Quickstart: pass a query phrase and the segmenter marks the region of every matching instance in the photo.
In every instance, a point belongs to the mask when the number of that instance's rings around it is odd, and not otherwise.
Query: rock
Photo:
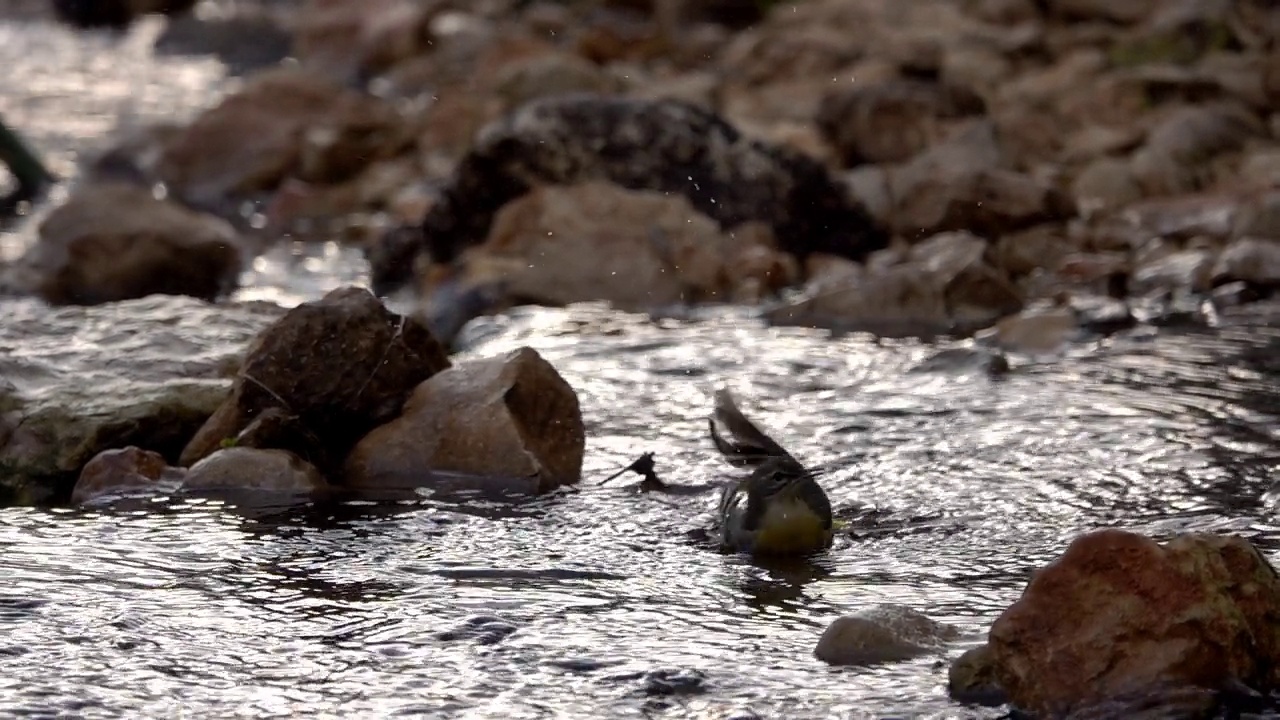
[[[1167,686],[1219,690],[1238,682],[1264,691],[1276,687],[1280,677],[1280,577],[1248,541],[1230,536],[1184,535],[1162,544],[1132,533],[1110,529],[1092,532],[1075,539],[1059,559],[1035,573],[1020,599],[1005,611],[992,626],[989,638],[1000,684],[1016,707],[1038,714],[1065,713],[1130,693],[1155,692]]]
[[[985,261],[986,242],[970,234],[959,232],[940,234],[913,248],[901,264],[870,268],[865,273],[857,265],[814,274],[803,299],[767,310],[766,316],[772,323],[863,330],[895,336],[928,335],[976,330],[1022,308],[1021,292],[1001,273]]]
[[[297,69],[285,67],[256,74],[240,91],[225,98],[166,143],[156,172],[176,196],[197,207],[224,208],[233,200],[272,190],[291,174],[310,181],[333,182],[347,179],[368,164],[396,153],[407,141],[394,110],[389,104]]]
[[[534,57],[525,62],[511,64],[502,68],[494,80],[497,95],[502,99],[505,109],[509,111],[529,102],[542,98],[575,93],[611,94],[622,91],[621,83],[599,66],[576,55],[562,52],[556,52]]]
[[[1142,190],[1133,174],[1129,162],[1118,158],[1102,157],[1094,160],[1082,169],[1072,182],[1071,192],[1081,213],[1087,215],[1123,207],[1141,199]]]
[[[1199,293],[1211,290],[1212,271],[1215,265],[1215,253],[1204,249],[1188,249],[1168,254],[1136,267],[1130,278],[1130,294],[1143,295],[1156,291],[1179,290]]]
[[[1215,286],[1233,281],[1243,281],[1254,285],[1266,287],[1280,287],[1280,240],[1257,238],[1244,238],[1232,242],[1221,252],[1212,270],[1212,281]]]
[[[1051,0],[1047,5],[1051,12],[1065,19],[1086,21],[1091,20],[1104,20],[1129,24],[1135,24],[1149,17],[1161,4],[1159,0]]]
[[[1220,154],[1239,150],[1249,138],[1258,137],[1265,131],[1261,122],[1244,108],[1232,103],[1217,103],[1180,108],[1173,112],[1151,131],[1144,146],[1133,155],[1132,167],[1135,178],[1148,195],[1161,195],[1192,192],[1210,184],[1211,178],[1206,175],[1209,160]]]
[[[80,505],[135,491],[156,491],[167,479],[175,485],[182,479],[182,470],[170,467],[163,456],[156,452],[140,449],[134,445],[121,449],[104,450],[93,457],[83,468],[71,494],[71,504]]]
[[[326,490],[328,485],[317,469],[292,453],[284,450],[240,447],[230,447],[216,451],[190,467],[182,484],[182,490],[199,492],[246,491],[297,494],[310,494]]]
[[[1014,277],[1027,275],[1039,270],[1056,268],[1063,258],[1074,249],[1073,243],[1068,239],[1062,227],[1056,224],[1045,224],[1028,228],[1024,230],[1003,234],[995,244],[993,265]]]
[[[890,193],[896,202],[893,226],[895,231],[909,237],[925,236],[951,230],[965,230],[986,235],[998,235],[1072,214],[1071,201],[1057,190],[1028,176],[998,167],[1002,160],[993,127],[986,121],[980,121],[954,132],[949,140],[933,147],[890,173]]]
[[[151,192],[129,185],[114,183],[82,187],[70,200],[52,211],[39,227],[39,239],[18,263],[20,281],[52,304],[92,305],[159,294],[190,295],[210,301],[237,287],[242,266],[242,242],[228,222],[153,198]]]
[[[994,656],[989,645],[985,643],[966,651],[954,660],[949,667],[948,680],[948,693],[952,699],[962,703],[996,707],[1006,704],[1008,700],[1006,693],[999,684]]]
[[[524,347],[500,356],[469,361],[433,376],[415,389],[400,417],[370,432],[352,451],[347,462],[345,479],[350,486],[371,489],[403,488],[431,479],[431,472],[457,473],[473,477],[482,487],[493,482],[519,493],[542,493],[580,480],[585,443],[585,431],[577,396],[565,380],[535,350]]]
[[[0,346],[11,349],[0,357],[0,425],[9,425],[9,432],[0,432],[0,494],[22,504],[65,502],[84,466],[102,451],[131,445],[173,458],[224,398],[244,349],[255,333],[284,313],[269,303],[208,304],[185,296],[158,296],[90,307],[49,308],[33,301],[3,301]]]
[[[428,214],[421,242],[370,253],[375,287],[381,293],[408,279],[414,255],[425,248],[435,262],[449,262],[485,237],[499,208],[539,184],[572,184],[594,179],[607,180],[628,189],[684,194],[693,206],[726,228],[750,221],[764,221],[773,227],[781,249],[802,256],[818,250],[855,258],[886,245],[887,237],[860,208],[855,207],[821,165],[793,151],[750,140],[712,113],[677,101],[648,101],[582,95],[539,100],[485,128]]]
[[[1205,236],[1216,239],[1227,239],[1237,225],[1241,203],[1238,197],[1214,193],[1187,195],[1154,199],[1131,205],[1120,213],[1120,218],[1141,237],[1155,236],[1170,239],[1185,240]]]
[[[1079,326],[1075,313],[1068,308],[1053,307],[1032,309],[1000,319],[995,326],[995,341],[1003,349],[1028,353],[1050,353],[1058,351],[1078,334]]]
[[[1234,217],[1234,223],[1229,233],[1234,237],[1258,237],[1272,239],[1280,239],[1280,192],[1264,192],[1242,206],[1238,215]]]
[[[431,51],[430,23],[439,11],[441,4],[418,2],[411,0],[368,0],[359,3],[346,0],[309,0],[298,15],[294,32],[294,53],[307,69],[327,75],[342,83],[359,82],[401,61]]]
[[[679,303],[729,301],[749,279],[759,280],[763,293],[773,292],[796,280],[793,260],[772,250],[770,237],[752,242],[747,233],[722,232],[716,222],[694,209],[684,196],[624,189],[606,182],[590,182],[578,185],[540,187],[505,206],[496,217],[484,244],[467,251],[460,260],[464,266],[488,266],[496,271],[488,276],[502,283],[508,295],[527,303],[559,305],[602,299],[622,309],[641,310]]]
[[[817,643],[814,653],[817,658],[831,665],[867,665],[907,660],[939,650],[947,642],[955,639],[960,635],[956,628],[933,620],[907,607],[892,605],[880,605],[858,613],[837,618],[824,632]]]
[[[859,83],[828,93],[823,99],[816,120],[826,139],[834,145],[846,166],[867,163],[901,162],[910,158],[943,136],[942,121],[984,113],[984,102],[972,93],[934,83],[914,80],[897,80],[876,84]]]
[[[331,291],[319,300],[298,305],[258,335],[249,348],[229,396],[182,452],[181,464],[190,465],[213,453],[227,439],[239,435],[260,413],[277,407],[295,416],[337,463],[362,435],[397,415],[410,392],[419,383],[450,365],[445,350],[419,322],[391,313],[368,290],[348,286]]]

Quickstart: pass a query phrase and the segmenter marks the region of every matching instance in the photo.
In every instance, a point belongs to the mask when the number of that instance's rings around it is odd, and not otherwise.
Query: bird
[[[810,555],[830,548],[834,535],[832,507],[828,497],[817,481],[818,472],[807,468],[742,414],[729,390],[722,389],[715,392],[714,410],[708,422],[712,444],[729,465],[752,470],[749,475],[724,486],[719,499],[718,518],[721,551],[777,557]]]

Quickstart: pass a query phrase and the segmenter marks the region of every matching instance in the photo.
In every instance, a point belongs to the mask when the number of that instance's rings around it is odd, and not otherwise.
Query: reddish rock
[[[82,470],[71,496],[71,503],[77,505],[103,498],[139,490],[159,490],[165,481],[181,480],[182,470],[170,467],[159,453],[130,446],[122,449],[105,450],[93,457]]]
[[[905,161],[945,135],[943,121],[983,113],[984,101],[971,93],[934,83],[911,80],[896,80],[875,84],[860,83],[827,93],[817,114],[817,122],[826,137],[836,147],[845,165]]]
[[[547,361],[530,348],[520,348],[505,355],[459,364],[422,383],[414,391],[400,417],[370,432],[354,449],[347,460],[345,480],[349,486],[370,489],[395,489],[430,483],[432,472],[455,473],[474,478],[483,488],[497,483],[509,490],[522,493],[542,493],[580,480],[585,444],[585,430],[576,393]]]
[[[1242,538],[1206,535],[1184,535],[1163,544],[1129,532],[1103,529],[1075,539],[1059,559],[1035,573],[1020,599],[1000,616],[990,630],[990,643],[1000,683],[1016,706],[1038,714],[1063,713],[1126,694],[1172,686],[1217,689],[1237,681],[1266,692],[1280,682],[1280,578],[1257,550]]]

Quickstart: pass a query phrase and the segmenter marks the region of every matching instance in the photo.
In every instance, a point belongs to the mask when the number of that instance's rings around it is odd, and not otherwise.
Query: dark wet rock
[[[223,442],[227,446],[241,448],[276,449],[287,451],[315,467],[331,468],[335,462],[319,437],[309,430],[301,416],[282,408],[272,407],[259,412],[245,428],[231,440]]]
[[[862,210],[854,206],[821,165],[799,153],[748,139],[714,113],[676,100],[646,101],[577,94],[530,103],[484,129],[427,216],[421,240],[408,236],[405,245],[371,254],[374,282],[380,293],[410,278],[414,256],[424,248],[435,262],[449,262],[485,237],[499,208],[539,184],[570,184],[594,179],[606,180],[629,189],[685,194],[694,207],[728,228],[754,219],[772,225],[782,250],[802,256],[819,251],[856,258],[885,245],[887,239]]]
[[[14,501],[24,504],[66,501],[84,466],[101,451],[133,445],[175,460],[182,447],[218,407],[227,392],[246,346],[256,333],[284,313],[279,307],[267,303],[209,304],[184,296],[158,296],[91,307],[49,308],[33,301],[5,301],[0,326],[0,384],[0,485]]]
[[[328,292],[321,300],[298,305],[258,335],[250,346],[232,390],[216,413],[183,450],[181,463],[189,466],[218,449],[226,439],[239,435],[260,413],[276,407],[296,416],[336,463],[363,434],[396,416],[414,386],[450,365],[445,350],[421,323],[392,313],[366,289],[347,287]],[[333,468],[321,468],[327,475]]]
[[[1000,352],[980,347],[972,348],[949,348],[936,352],[912,368],[910,372],[928,373],[937,372],[964,372],[976,370],[993,377],[1007,374],[1010,369],[1008,359]]]
[[[287,177],[295,176],[304,180],[330,183],[348,179],[369,164],[397,153],[409,140],[393,107],[384,101],[346,88],[296,68],[283,67],[254,75],[241,90],[227,97],[166,142],[155,170],[177,198],[195,206],[222,210],[230,201],[272,191]]]
[[[1055,267],[1069,253],[1076,247],[1060,224],[1052,223],[1034,226],[1023,230],[1002,234],[993,247],[992,265],[1006,272],[1012,278],[1028,275],[1038,270]]]
[[[190,295],[210,301],[237,287],[244,260],[245,244],[226,221],[157,199],[149,191],[130,185],[116,183],[83,187],[40,224],[38,241],[14,267],[25,285],[51,303],[90,305],[137,298],[152,294]]]
[[[817,658],[831,665],[867,665],[903,661],[938,651],[946,643],[957,638],[960,633],[956,628],[933,620],[910,608],[894,605],[881,605],[836,619],[821,636],[814,651]]]
[[[796,282],[800,273],[793,257],[776,251],[770,228],[758,223],[722,231],[715,221],[695,210],[683,196],[624,189],[610,183],[591,182],[577,185],[540,187],[503,207],[494,220],[485,244],[469,249],[459,260],[462,275],[472,277],[471,284],[500,283],[508,297],[526,303],[560,306],[583,301],[604,300],[621,309],[640,310],[680,303],[723,302],[770,295]],[[441,273],[448,280],[456,273]]]
[[[699,694],[706,691],[706,679],[704,674],[700,671],[692,669],[657,669],[644,674],[642,678],[642,691],[645,695],[654,696],[686,695]]]
[[[1232,536],[1181,535],[1163,544],[1119,529],[1090,532],[1073,541],[1062,556],[1035,574],[1020,599],[998,618],[988,635],[1000,683],[1016,706],[1037,713],[1065,713],[1132,694],[1155,693],[1169,687],[1221,690],[1240,683],[1264,690],[1280,687],[1280,576],[1248,541]]]
[[[329,486],[316,468],[292,453],[284,450],[243,447],[228,447],[216,451],[190,467],[182,483],[182,490],[209,493],[246,491],[297,494],[311,494],[324,491]]]
[[[516,491],[531,494],[545,492],[580,480],[585,444],[585,430],[576,393],[548,362],[531,348],[521,348],[506,354],[459,364],[423,382],[413,392],[400,417],[376,429],[361,440],[347,459],[345,480],[350,486],[371,489],[403,488],[430,481],[431,471],[466,474],[477,478],[477,483],[500,483]]]
[[[969,649],[952,661],[948,674],[948,692],[951,698],[962,703],[996,707],[1006,704],[1008,700],[1007,695],[999,683],[994,657],[989,645],[984,644]]]
[[[1133,327],[1137,322],[1128,303],[1118,298],[1096,295],[1078,294],[1070,297],[1067,303],[1075,312],[1081,327],[1087,331],[1107,335]]]
[[[919,80],[901,79],[875,84],[859,83],[833,91],[824,98],[816,119],[827,140],[835,146],[845,165],[906,161],[944,135],[943,121],[984,113],[985,107],[982,99],[966,91],[936,83]]]
[[[187,12],[196,4],[196,0],[53,0],[53,7],[59,19],[69,24],[83,28],[107,27],[121,29],[126,27],[139,16],[150,13],[175,14]]]
[[[83,504],[138,491],[157,491],[162,487],[163,481],[170,481],[174,487],[181,481],[182,470],[170,467],[164,457],[158,453],[131,446],[120,449],[106,450],[97,454],[85,465],[71,494],[71,504]]]
[[[471,640],[478,645],[492,645],[500,642],[518,630],[515,624],[497,616],[479,615],[468,618],[457,627],[436,634],[436,638],[445,642],[453,642],[461,640]]]

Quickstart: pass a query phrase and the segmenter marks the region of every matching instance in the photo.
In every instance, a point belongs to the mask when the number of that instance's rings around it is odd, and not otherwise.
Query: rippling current
[[[1076,533],[1105,525],[1163,534],[1187,530],[1233,531],[1253,538],[1272,552],[1280,545],[1269,489],[1278,459],[1280,344],[1276,307],[1243,310],[1213,329],[1139,329],[1047,359],[1013,358],[1011,373],[993,377],[958,349],[914,343],[766,328],[740,313],[712,312],[694,323],[585,308],[526,311],[478,324],[467,356],[483,356],[530,344],[555,364],[579,393],[588,425],[587,479],[578,487],[519,505],[423,499],[391,504],[353,503],[275,511],[160,499],[143,508],[92,511],[0,509],[0,716],[201,717],[718,718],[994,717],[1000,713],[959,707],[945,697],[946,661],[973,639],[914,662],[831,670],[811,655],[817,638],[833,617],[880,603],[901,603],[978,635],[1020,591],[1030,570],[1053,558]],[[873,509],[875,515],[814,562],[770,567],[709,551],[689,537],[710,522],[711,496],[642,494],[629,478],[598,482],[649,450],[668,484],[697,486],[725,477],[703,433],[713,388],[735,388],[742,405],[800,459],[830,469],[824,481],[836,507]],[[332,247],[262,260],[250,277],[249,296],[306,300],[363,270]],[[85,41],[51,29],[0,23],[0,62],[50,52],[67,73],[138,71],[73,54]],[[32,99],[40,88],[33,80],[16,93],[37,141],[72,155],[90,144]],[[168,58],[168,74],[135,57],[162,87],[180,86],[205,66]],[[175,105],[187,110],[211,98],[215,82],[204,90]]]

